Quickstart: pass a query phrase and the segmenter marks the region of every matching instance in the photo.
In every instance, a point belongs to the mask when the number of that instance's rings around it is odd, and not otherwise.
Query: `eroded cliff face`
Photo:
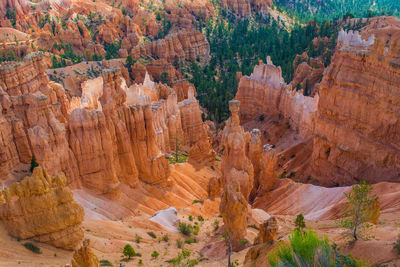
[[[21,163],[29,163],[32,157],[37,158],[43,167],[47,169],[52,176],[63,171],[69,179],[69,183],[74,182],[78,176],[76,161],[67,142],[67,130],[64,123],[66,119],[65,94],[56,84],[50,81],[45,73],[46,65],[41,54],[30,54],[21,62],[1,66],[0,71],[1,80],[0,88],[2,115],[2,124],[5,130],[2,134],[4,142],[1,150],[2,158],[0,166],[2,180],[12,178],[11,170]]]
[[[268,0],[223,0],[222,2],[223,6],[224,6],[238,14],[238,15],[246,17],[252,14],[253,13],[266,13],[268,10],[272,5],[272,1]]]
[[[101,77],[83,83],[81,97],[72,97],[66,93],[61,85],[49,81],[45,72],[46,66],[40,53],[28,56],[23,62],[2,66],[0,73],[2,78],[1,89],[1,120],[2,132],[1,169],[2,179],[8,183],[18,178],[13,176],[13,170],[30,163],[32,157],[51,174],[55,174],[61,171],[65,172],[70,185],[74,187],[84,187],[97,193],[106,195],[111,198],[119,198],[121,182],[133,188],[139,187],[139,181],[154,185],[169,186],[169,164],[165,154],[172,152],[175,137],[182,139],[189,149],[193,147],[193,157],[200,159],[214,159],[215,155],[209,142],[206,127],[201,118],[200,106],[194,98],[193,90],[187,95],[191,97],[179,103],[176,91],[166,85],[153,83],[147,74],[143,84],[135,84],[128,88],[120,68],[116,67],[103,70]]]
[[[252,163],[247,154],[247,149],[250,138],[250,134],[244,132],[243,128],[240,124],[239,113],[240,102],[236,100],[230,100],[229,105],[231,116],[226,123],[223,133],[222,140],[223,148],[222,167],[221,165],[222,174],[220,181],[223,193],[220,205],[220,211],[234,251],[238,251],[243,247],[240,241],[243,240],[246,234],[247,222],[248,201],[254,182],[254,171]]]
[[[57,247],[65,249],[72,250],[82,241],[84,233],[81,225],[84,215],[84,211],[82,207],[74,201],[72,192],[66,185],[66,176],[62,173],[54,177],[50,176],[46,171],[39,167],[34,169],[33,173],[31,177],[27,177],[20,182],[14,183],[10,189],[6,188],[1,194],[0,211],[0,216],[6,227],[10,235],[22,239],[27,239],[31,238],[38,241],[50,244]]]
[[[245,132],[243,128],[240,124],[239,111],[240,102],[236,100],[229,101],[229,108],[231,112],[231,117],[229,118],[223,131],[222,142],[224,148],[222,159],[222,174],[221,181],[222,185],[226,185],[233,181],[237,181],[239,183],[241,192],[247,201],[253,186],[254,176],[254,169],[250,159],[247,157],[247,145],[250,139],[250,134]]]
[[[323,185],[349,185],[365,179],[370,183],[375,183],[381,181],[400,181],[399,167],[400,163],[400,121],[399,117],[400,111],[400,91],[399,52],[400,34],[395,31],[390,39],[382,38],[363,40],[358,33],[348,32],[350,33],[341,32],[338,37],[339,47],[334,56],[331,64],[325,73],[320,89],[320,101],[318,107],[318,117],[316,123],[312,164],[313,174]]]
[[[153,56],[158,58],[165,59],[169,62],[172,62],[177,59],[181,59],[194,60],[198,57],[202,59],[209,57],[210,49],[209,44],[207,40],[200,32],[193,30],[183,30],[176,33],[167,35],[164,39],[162,39],[140,46],[136,46],[131,50],[130,55],[134,58],[145,55],[149,56]]]
[[[254,72],[249,76],[243,76],[240,80],[238,90],[235,98],[241,102],[240,114],[240,118],[243,123],[256,119],[263,120],[265,116],[273,114],[279,114],[289,121],[291,127],[297,131],[304,138],[312,136],[314,129],[314,124],[318,101],[318,95],[314,97],[304,96],[302,91],[297,92],[296,89],[289,85],[286,85],[282,77],[282,72],[280,67],[275,67],[268,56],[266,65],[261,62],[254,68]]]

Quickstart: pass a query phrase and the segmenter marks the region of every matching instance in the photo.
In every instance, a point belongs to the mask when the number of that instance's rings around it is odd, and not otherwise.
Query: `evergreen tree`
[[[378,199],[376,195],[371,194],[372,190],[372,185],[367,184],[366,181],[362,181],[360,184],[352,186],[352,190],[348,193],[344,193],[348,201],[348,204],[344,215],[339,222],[342,227],[352,230],[354,239],[356,240],[358,239],[358,235],[357,231],[368,222],[377,222],[379,215],[380,211],[380,207]]]
[[[127,257],[129,258],[127,259],[130,259],[136,255],[136,253],[134,249],[130,244],[126,244],[123,249],[123,255]]]

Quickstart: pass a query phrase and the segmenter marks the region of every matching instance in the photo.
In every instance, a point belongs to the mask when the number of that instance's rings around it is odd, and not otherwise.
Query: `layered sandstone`
[[[20,182],[14,183],[10,189],[6,188],[2,193],[4,201],[0,206],[0,216],[6,227],[10,235],[22,239],[33,239],[38,241],[47,243],[60,248],[72,250],[80,243],[83,238],[83,231],[81,225],[84,215],[83,209],[79,204],[74,201],[72,192],[66,185],[66,179],[65,175],[61,173],[55,177],[50,176],[44,169],[37,167],[33,172],[32,176],[26,178]]]
[[[2,179],[9,177],[10,171],[20,163],[29,163],[32,157],[36,158],[41,165],[48,170],[51,176],[63,171],[67,176],[70,183],[74,182],[78,176],[76,162],[67,140],[67,130],[64,123],[66,119],[65,93],[52,82],[51,83],[45,73],[46,65],[41,54],[29,54],[22,62],[0,66],[0,84],[3,124],[7,130],[4,133],[7,141],[2,148],[3,159],[0,165]]]
[[[303,90],[303,95],[309,96],[315,94],[314,88],[316,87],[318,88],[319,83],[322,79],[323,74],[325,67],[322,61],[316,58],[309,58],[307,54],[303,53],[302,55],[297,55],[293,63],[293,67],[295,70],[293,79],[291,82],[292,87],[298,90]]]
[[[151,42],[144,45],[134,47],[131,51],[130,54],[133,58],[137,58],[141,56],[149,56],[156,57],[162,59],[166,59],[169,63],[179,59],[194,60],[198,57],[201,58],[209,58],[210,48],[207,40],[199,31],[191,31],[183,30],[176,33],[170,34],[163,39]]]
[[[270,0],[223,0],[222,5],[230,10],[232,10],[239,15],[245,17],[250,16],[253,12],[258,13],[266,13],[272,5],[272,1]]]
[[[399,95],[400,73],[398,68],[400,55],[398,47],[400,40],[399,32],[394,32],[390,40],[371,37],[366,40],[361,38],[358,32],[351,32],[347,33],[342,31],[338,36],[339,47],[334,56],[331,64],[325,74],[320,89],[320,101],[318,107],[318,116],[315,128],[313,159],[312,167],[314,176],[324,185],[340,185],[353,184],[364,179],[371,183],[382,181],[399,181],[400,177],[399,169],[400,163],[400,138],[399,134],[400,130],[400,100]]]
[[[2,178],[7,183],[16,179],[13,170],[19,168],[21,164],[29,164],[33,156],[52,175],[62,171],[66,174],[68,183],[75,187],[84,187],[98,194],[103,194],[111,198],[118,198],[120,194],[120,184],[125,184],[132,188],[138,187],[140,181],[150,184],[165,186],[169,185],[169,165],[165,155],[170,153],[174,144],[174,137],[182,138],[188,149],[193,148],[193,158],[202,159],[214,159],[215,155],[209,143],[206,127],[201,118],[200,106],[193,96],[193,90],[183,102],[178,105],[178,97],[173,89],[165,85],[155,83],[147,76],[143,84],[135,84],[128,88],[121,69],[116,67],[104,70],[101,77],[83,82],[81,96],[71,97],[61,85],[49,81],[45,73],[46,65],[41,54],[27,56],[21,63],[14,63],[1,66],[0,73],[2,79],[0,95],[2,111],[0,117],[2,144],[0,167]]]
[[[318,95],[314,97],[304,96],[303,92],[298,92],[291,86],[286,85],[283,80],[281,68],[274,65],[268,56],[266,64],[261,63],[254,68],[254,72],[249,76],[243,76],[240,81],[237,93],[235,98],[241,102],[240,115],[241,122],[246,122],[251,120],[258,119],[262,121],[265,116],[273,114],[279,114],[289,121],[291,127],[297,131],[303,137],[308,137],[312,136],[314,129],[316,112],[319,98]]]
[[[240,186],[240,190],[247,201],[253,186],[254,176],[254,171],[253,166],[250,160],[247,156],[246,149],[250,137],[248,133],[245,133],[243,128],[240,124],[239,111],[240,102],[236,100],[229,101],[229,108],[231,112],[231,117],[229,118],[223,131],[222,142],[224,148],[222,160],[222,173],[221,182],[224,186],[234,181],[238,182]]]
[[[240,81],[237,93],[235,97],[241,103],[240,112],[240,118],[242,123],[255,118],[263,114],[274,113],[279,113],[279,107],[280,97],[284,87],[285,87],[284,81],[282,75],[282,71],[280,67],[275,67],[268,57],[267,64],[260,63],[259,65],[255,66],[253,73],[249,76],[243,76]]]
[[[185,144],[191,147],[190,152],[190,160],[198,163],[208,161],[213,161],[216,155],[213,149],[209,140],[206,126],[203,122],[202,118],[202,114],[199,103],[194,96],[193,87],[188,89],[188,98],[179,103],[179,106],[181,117],[182,128],[184,135]]]
[[[229,108],[232,116],[229,118],[223,131],[222,140],[223,148],[222,167],[221,165],[222,175],[220,181],[223,193],[220,205],[220,211],[231,243],[234,250],[237,251],[241,249],[241,240],[243,240],[246,234],[247,222],[247,209],[248,201],[254,182],[254,171],[252,163],[248,157],[246,151],[249,142],[250,135],[244,132],[243,128],[240,124],[239,113],[240,102],[232,99],[229,103]]]
[[[229,241],[232,246],[233,251],[238,251],[244,245],[241,241],[245,239],[246,234],[247,230],[247,212],[248,210],[247,205],[248,205],[247,201],[241,192],[240,184],[236,181],[232,181],[224,187],[224,192],[221,198],[220,208],[220,212],[223,218],[225,230],[227,231],[229,238],[228,243]]]

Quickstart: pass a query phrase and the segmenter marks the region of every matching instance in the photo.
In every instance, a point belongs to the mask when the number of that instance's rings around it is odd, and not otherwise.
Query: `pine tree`
[[[33,172],[34,169],[39,166],[39,165],[36,160],[35,157],[32,157],[30,165],[30,172]]]
[[[129,260],[130,258],[135,256],[136,254],[135,250],[134,249],[130,244],[126,244],[123,249],[123,255],[127,257],[128,257]]]
[[[340,220],[339,223],[342,227],[352,230],[354,239],[357,240],[358,238],[357,230],[361,227],[368,222],[377,222],[380,214],[380,208],[379,201],[376,195],[371,195],[372,189],[372,185],[367,184],[366,181],[362,181],[359,185],[353,185],[352,190],[348,193],[344,193],[346,197],[349,202],[344,215]]]

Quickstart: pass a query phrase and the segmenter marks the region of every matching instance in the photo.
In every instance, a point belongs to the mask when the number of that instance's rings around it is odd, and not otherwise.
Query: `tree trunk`
[[[357,226],[354,227],[353,236],[355,240],[358,240],[357,235]]]
[[[228,267],[232,267],[231,264],[231,259],[232,245],[229,235],[227,236],[228,242]]]

